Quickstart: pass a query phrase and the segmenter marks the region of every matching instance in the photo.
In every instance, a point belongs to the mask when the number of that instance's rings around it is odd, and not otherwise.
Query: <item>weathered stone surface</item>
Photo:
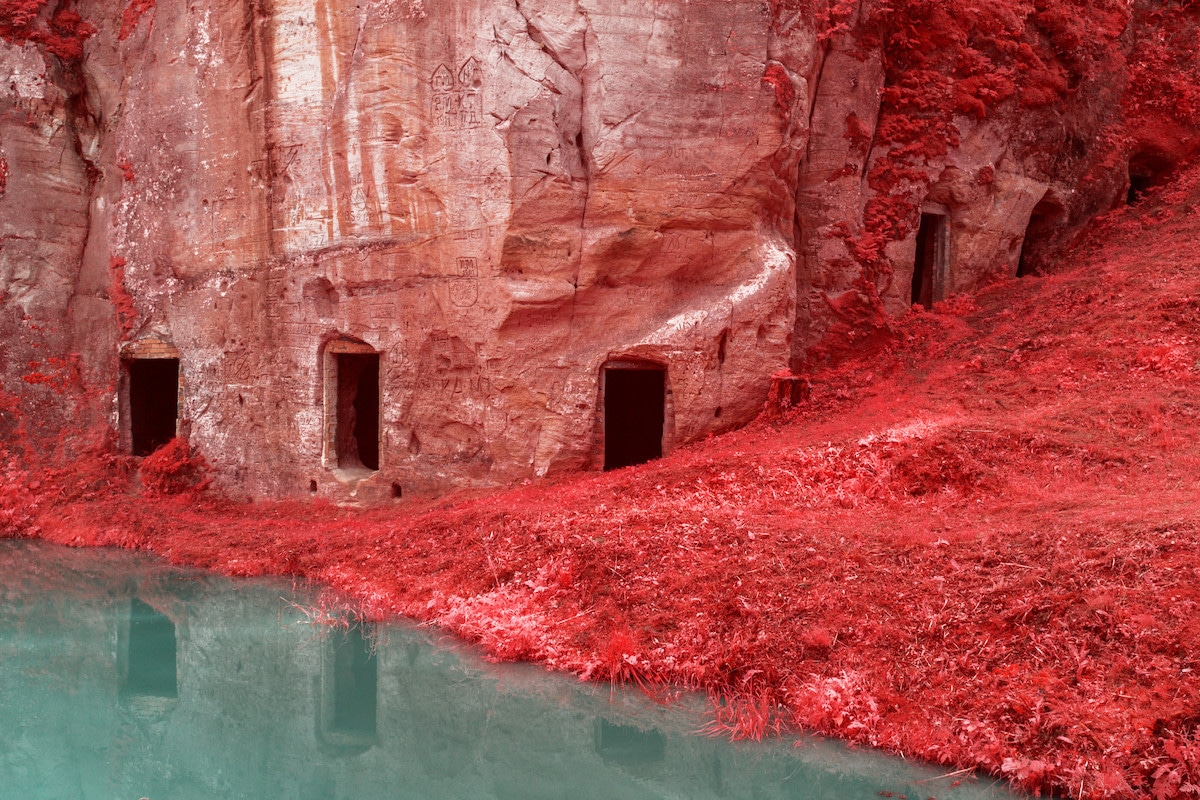
[[[948,260],[938,298],[1016,271],[1029,215],[1049,195],[1076,224],[1090,211],[1072,200],[1075,184],[1096,159],[1043,158],[1024,113],[954,117],[955,140],[897,180],[908,192],[898,223],[911,229],[878,243],[882,265],[864,279],[861,239],[879,192],[869,176],[897,147],[878,132],[890,69],[880,43],[855,34],[876,8],[861,2],[842,26],[790,2],[595,0],[454,0],[433,4],[339,0],[218,0],[161,4],[138,17],[115,0],[80,0],[79,12],[97,26],[78,61],[63,60],[32,44],[0,44],[0,152],[10,168],[0,210],[5,331],[32,344],[23,314],[51,329],[43,345],[55,354],[79,353],[94,407],[118,430],[129,427],[116,399],[121,348],[148,336],[173,344],[180,353],[181,428],[215,467],[223,485],[259,494],[319,493],[363,497],[496,483],[601,464],[602,368],[611,360],[661,365],[668,375],[667,448],[752,419],[766,396],[770,374],[806,358],[870,282],[887,314],[908,308],[920,207],[933,204],[948,214]],[[347,339],[380,353],[380,463],[377,471],[339,469],[329,382],[338,360],[328,345]],[[1,363],[6,391],[17,394],[28,353],[10,344]],[[1108,204],[1122,191],[1121,163],[1100,171]],[[1100,120],[1121,98],[1114,92],[1090,119]],[[61,402],[49,415],[75,421]]]

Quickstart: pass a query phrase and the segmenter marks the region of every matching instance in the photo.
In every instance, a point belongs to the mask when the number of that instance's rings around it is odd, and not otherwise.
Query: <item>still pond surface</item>
[[[355,800],[396,798],[496,800],[668,798],[775,800],[910,798],[1012,798],[1002,787],[963,777],[823,741],[735,743],[693,734],[704,723],[696,703],[685,700],[664,708],[635,693],[586,684],[527,665],[492,665],[468,648],[405,624],[346,630],[314,620],[317,591],[278,581],[236,581],[166,566],[149,557],[123,552],[65,549],[32,542],[0,541],[0,798],[63,800]]]

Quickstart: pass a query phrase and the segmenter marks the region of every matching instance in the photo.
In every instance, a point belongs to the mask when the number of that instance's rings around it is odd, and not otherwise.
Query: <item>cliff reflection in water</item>
[[[588,685],[525,665],[494,666],[481,661],[467,648],[436,647],[427,633],[403,626],[341,628],[314,623],[306,613],[316,595],[279,582],[230,580],[169,568],[148,558],[121,552],[67,550],[34,543],[0,542],[0,795],[27,800],[210,800],[217,798],[320,800],[374,798],[575,799],[668,798],[878,798],[880,792],[939,798],[1009,796],[988,784],[949,787],[950,779],[877,755],[851,752],[831,743],[737,745],[689,734],[700,722],[693,709],[658,707],[635,694]]]

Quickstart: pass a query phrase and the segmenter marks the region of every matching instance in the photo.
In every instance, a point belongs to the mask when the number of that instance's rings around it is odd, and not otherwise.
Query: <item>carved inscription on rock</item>
[[[483,73],[480,64],[472,57],[463,63],[455,74],[446,64],[440,65],[431,76],[432,100],[432,117],[435,128],[448,131],[469,130],[483,125],[482,112]]]
[[[233,383],[245,383],[251,380],[254,373],[254,365],[249,353],[243,349],[225,354],[224,376],[227,381]]]
[[[451,303],[456,307],[463,308],[473,307],[478,302],[478,287],[475,281],[467,279],[459,279],[452,282],[449,289]]]
[[[457,278],[450,281],[449,288],[449,296],[451,304],[460,308],[467,308],[472,307],[478,302],[478,259],[474,257],[458,257],[457,262]]]

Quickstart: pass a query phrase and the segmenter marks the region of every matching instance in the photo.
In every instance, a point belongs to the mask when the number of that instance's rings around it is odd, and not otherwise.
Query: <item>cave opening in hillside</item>
[[[1131,174],[1129,178],[1129,187],[1127,191],[1126,200],[1127,205],[1136,205],[1143,197],[1154,185],[1154,176],[1145,174]]]
[[[1041,274],[1047,267],[1055,237],[1064,225],[1066,213],[1061,203],[1049,197],[1044,197],[1033,210],[1022,243],[1016,274],[1018,278]]]
[[[626,766],[638,766],[663,761],[665,756],[666,736],[659,730],[643,730],[634,726],[611,723],[601,718],[596,725],[595,744],[596,751],[605,762]]]
[[[120,685],[121,695],[177,698],[177,642],[175,624],[167,617],[136,597],[130,603],[128,623],[121,652],[123,663]]]
[[[177,436],[179,389],[179,358],[143,357],[125,358],[128,386],[128,410],[130,445],[132,454],[136,456],[148,455]]]
[[[1173,170],[1176,164],[1175,160],[1167,154],[1156,150],[1142,150],[1132,154],[1128,164],[1129,183],[1126,195],[1126,205],[1134,205],[1140,202],[1148,192],[1162,183],[1165,176]]]
[[[611,470],[644,463],[662,457],[663,444],[666,398],[666,371],[662,366],[650,364],[609,364],[604,371],[603,405],[604,409],[604,470]]]
[[[341,339],[330,344],[327,350],[326,371],[326,397],[327,453],[332,455],[329,466],[345,469],[359,469],[378,470],[380,462],[380,354],[364,343]]]
[[[369,627],[361,624],[357,624],[333,632],[331,650],[326,662],[325,679],[325,732],[362,737],[374,737],[377,731],[378,695],[378,664]]]
[[[939,213],[922,213],[920,219],[916,240],[916,250],[911,287],[911,304],[920,305],[928,309],[943,293],[943,283],[946,266],[945,260],[946,246],[946,215]]]

